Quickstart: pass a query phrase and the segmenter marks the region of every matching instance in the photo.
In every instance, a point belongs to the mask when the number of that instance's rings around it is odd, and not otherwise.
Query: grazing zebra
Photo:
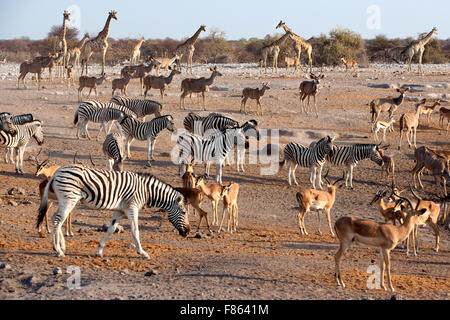
[[[117,133],[111,133],[107,135],[105,140],[103,144],[103,152],[107,159],[109,165],[109,169],[117,171],[123,171],[123,161],[125,157],[124,146],[123,138],[121,134]]]
[[[202,137],[186,133],[182,134],[178,137],[177,144],[180,151],[178,161],[180,165],[180,173],[184,175],[186,163],[205,163],[206,174],[209,175],[209,165],[214,162],[216,163],[216,180],[218,183],[222,183],[222,167],[229,152],[233,149],[234,145],[235,137],[241,134],[244,126],[248,126],[248,121],[242,127],[228,128],[222,131],[218,131],[206,137]]]
[[[168,115],[152,119],[151,121],[146,122],[142,122],[138,120],[128,117],[126,117],[120,121],[120,124],[124,133],[126,144],[127,153],[127,157],[129,160],[131,156],[130,152],[130,148],[131,142],[135,139],[143,141],[143,140],[147,140],[147,165],[151,167],[150,161],[154,160],[154,152],[157,135],[163,130],[166,129],[172,132],[175,130],[174,121],[172,116]]]
[[[326,155],[332,154],[333,150],[333,139],[328,136],[321,139],[312,146],[310,147],[306,147],[293,142],[287,144],[284,150],[284,157],[280,164],[281,168],[287,160],[288,176],[288,182],[291,186],[291,176],[292,176],[296,185],[298,185],[295,175],[295,171],[298,165],[310,168],[310,181],[312,184],[312,188],[315,189],[316,174],[318,169],[318,184],[320,189],[322,189],[322,183],[321,174],[323,166],[326,160]],[[293,168],[290,166],[294,165]]]
[[[151,100],[143,100],[127,98],[124,98],[120,96],[115,96],[111,98],[110,102],[120,105],[124,106],[132,111],[137,115],[138,119],[145,121],[145,118],[147,115],[154,114],[156,118],[162,116],[162,104],[158,102]]]
[[[93,101],[87,101],[80,104],[75,113],[74,120],[74,125],[77,125],[77,131],[76,136],[79,140],[79,132],[82,128],[83,135],[90,139],[87,127],[89,121],[102,124],[97,135],[97,141],[102,129],[105,130],[105,134],[109,133],[111,126],[106,129],[106,123],[110,121],[116,121],[123,119],[124,115],[132,117],[136,117],[136,114],[127,108],[123,106],[112,103],[104,103]],[[119,131],[121,130],[120,125],[116,122],[117,127]]]
[[[20,174],[24,174],[23,167],[23,157],[25,149],[31,138],[33,137],[40,146],[44,143],[44,136],[41,123],[39,120],[37,120],[20,125],[15,126],[17,132],[14,136],[4,131],[0,131],[0,145],[7,147],[11,150],[10,155],[10,159],[12,163],[15,163],[16,172]],[[15,162],[12,157],[15,153]],[[7,161],[6,156],[5,152],[5,161]]]
[[[37,224],[41,224],[47,210],[49,190],[51,187],[58,200],[58,211],[52,216],[53,232],[53,247],[56,251],[58,257],[64,257],[65,243],[61,228],[66,218],[80,200],[85,204],[100,210],[114,210],[115,212],[106,234],[99,246],[96,254],[103,257],[103,249],[108,238],[115,230],[121,217],[126,216],[129,220],[133,237],[135,242],[137,253],[148,259],[149,255],[141,248],[138,225],[138,212],[146,205],[150,207],[158,207],[168,211],[168,219],[179,232],[181,236],[186,237],[190,229],[188,217],[185,211],[183,196],[169,185],[150,175],[130,172],[122,172],[106,170],[100,170],[88,168],[82,165],[68,165],[60,168],[52,177],[46,187],[41,202]]]
[[[191,112],[184,118],[183,122],[184,128],[188,131],[197,135],[204,136],[207,130],[215,129],[219,130],[223,130],[227,128],[231,128],[240,126],[238,122],[232,119],[217,113],[211,113],[207,116],[203,117],[197,114]]]
[[[379,145],[371,144],[355,144],[350,146],[335,146],[333,149],[333,154],[326,159],[332,164],[338,166],[345,166],[344,170],[345,178],[345,185],[348,186],[348,181],[350,177],[350,186],[352,190],[353,188],[352,182],[353,178],[353,170],[359,161],[363,160],[368,158],[380,166],[384,163],[379,152]]]

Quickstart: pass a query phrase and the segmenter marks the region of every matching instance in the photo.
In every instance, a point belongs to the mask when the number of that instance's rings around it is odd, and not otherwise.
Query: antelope
[[[379,152],[381,157],[383,161],[383,163],[381,167],[381,177],[383,177],[383,172],[386,172],[386,177],[389,177],[389,171],[393,172],[392,173],[392,180],[395,184],[395,162],[393,157],[385,155],[385,151],[383,148],[379,148]]]
[[[182,177],[183,185],[184,188],[195,188],[196,186],[196,178],[193,169],[194,164],[186,164],[186,167],[185,172]]]
[[[437,252],[439,251],[439,246],[440,232],[437,224],[440,212],[440,205],[433,201],[427,200],[423,200],[416,194],[412,188],[409,188],[411,192],[418,201],[418,209],[426,209],[426,214],[422,215],[420,219],[420,224],[416,225],[413,231],[413,244],[414,256],[417,256],[419,243],[418,236],[418,229],[420,225],[424,225],[426,224],[431,227],[435,235],[435,246],[434,251]],[[407,248],[407,257],[409,253],[409,248]],[[415,201],[410,201],[413,203]]]
[[[377,143],[378,141],[378,131],[382,130],[383,132],[383,143],[386,139],[386,137],[385,135],[387,130],[394,132],[393,125],[395,122],[395,120],[396,119],[392,118],[387,122],[378,120],[374,122],[372,122],[372,130],[374,133],[374,139]]]
[[[161,98],[162,103],[164,103],[164,92],[172,81],[174,76],[177,74],[181,74],[181,72],[176,69],[172,69],[170,66],[169,68],[171,71],[170,75],[166,77],[162,76],[155,76],[149,75],[144,78],[144,85],[145,89],[144,94],[144,98],[146,97],[148,90],[152,89],[158,89],[160,90]]]
[[[448,159],[439,155],[439,154],[428,148],[423,146],[414,150],[414,154],[416,165],[411,171],[413,177],[414,187],[417,188],[416,183],[416,176],[418,179],[420,185],[422,189],[424,188],[421,180],[420,175],[424,168],[428,169],[434,177],[438,189],[440,189],[440,180],[443,179],[443,192],[444,198],[447,194],[446,185],[447,181],[450,181],[450,175]]]
[[[409,147],[410,149],[412,142],[416,148],[416,133],[419,121],[420,112],[421,110],[420,106],[426,102],[424,98],[420,103],[416,104],[416,113],[410,112],[402,114],[399,120],[400,130],[400,137],[398,149],[400,150],[404,130],[406,129],[407,132],[406,135]]]
[[[218,183],[211,184],[209,185],[205,185],[205,183],[207,176],[203,175],[198,177],[197,178],[195,186],[195,187],[199,189],[204,193],[207,198],[211,200],[212,207],[213,213],[213,217],[212,224],[214,225],[218,225],[219,220],[218,219],[218,207],[219,201],[221,198],[221,185]]]
[[[400,93],[400,96],[396,98],[389,97],[387,98],[380,98],[372,100],[368,105],[370,106],[371,118],[372,123],[377,120],[381,112],[389,112],[389,118],[393,118],[393,114],[403,101],[406,93],[411,88],[407,87],[405,88],[399,88],[395,90]]]
[[[69,66],[65,66],[66,70],[66,72],[68,80],[68,86],[70,83],[70,81],[73,85],[74,81],[74,66],[72,65],[67,65]]]
[[[294,74],[299,72],[300,62],[300,58],[297,56],[293,57],[289,57],[289,55],[287,52],[284,59],[286,67],[286,75],[288,74],[291,66],[294,66]]]
[[[184,79],[181,83],[181,89],[182,93],[180,97],[180,109],[184,109],[184,102],[185,96],[191,93],[201,93],[203,100],[203,109],[206,110],[205,103],[205,95],[206,91],[209,91],[209,87],[213,82],[216,76],[222,76],[222,73],[218,72],[217,67],[211,68],[209,68],[212,73],[210,77],[208,78],[203,77],[195,79],[193,78],[188,78]]]
[[[171,58],[165,57],[158,58],[154,58],[155,61],[159,63],[156,68],[156,74],[159,75],[159,71],[162,67],[163,68],[167,71],[171,68],[169,67],[182,57],[178,54],[175,55],[175,56]]]
[[[324,79],[324,74],[317,76],[312,73],[310,73],[310,78],[313,80],[309,80],[301,82],[299,87],[300,93],[299,99],[302,107],[302,111],[303,111],[307,114],[308,114],[307,110],[304,104],[304,101],[307,96],[308,98],[308,105],[309,107],[310,100],[310,96],[313,96],[314,100],[314,105],[316,116],[318,117],[316,102],[316,96],[318,92],[319,88],[320,79]]]
[[[88,93],[88,98],[89,98],[92,91],[94,89],[96,97],[97,95],[97,86],[101,85],[106,79],[106,75],[104,72],[99,78],[86,76],[80,76],[79,79],[78,98],[78,102],[81,102],[81,99],[82,91],[85,87],[90,88],[89,95]]]
[[[444,120],[446,117],[447,121],[447,132],[448,130],[448,129],[450,121],[450,109],[444,108],[446,107],[441,107],[439,110],[440,115],[439,122],[439,126],[443,127],[444,125]]]
[[[422,115],[423,114],[427,116],[427,124],[429,125],[431,120],[431,116],[435,109],[438,105],[441,105],[439,100],[437,101],[435,101],[432,106],[427,106],[423,105],[418,107],[421,108],[420,114]]]
[[[193,206],[195,212],[196,209],[199,212],[200,216],[199,224],[198,225],[197,232],[199,231],[201,224],[203,218],[205,218],[207,226],[209,232],[212,232],[210,228],[209,222],[208,219],[207,212],[203,210],[200,206],[205,194],[200,190],[193,188],[174,188],[174,189],[182,194],[185,200],[185,204],[189,204]]]
[[[153,60],[151,60],[149,64],[147,66],[143,64],[138,65],[134,66],[127,66],[121,69],[121,78],[125,78],[127,74],[129,74],[131,78],[139,78],[140,80],[141,95],[143,95],[143,88],[144,77],[152,71],[158,64],[160,63]]]
[[[39,184],[39,188],[40,200],[42,201],[43,196],[45,188],[50,179],[52,178],[55,173],[61,166],[53,166],[47,167],[50,159],[50,152],[47,159],[39,163],[39,158],[38,160],[39,155],[42,150],[41,149],[35,158],[35,162],[36,168],[35,176],[43,175],[46,178]],[[70,213],[66,222],[66,236],[74,236],[72,229],[71,223],[72,217],[72,213]],[[49,210],[52,203],[51,201],[48,205],[47,210],[45,214],[46,227],[47,233],[51,233],[51,229],[49,228],[48,217],[48,208]],[[51,187],[49,193],[49,200],[58,201],[58,200]],[[41,231],[41,227],[39,224],[37,232],[42,236],[40,237],[45,237]]]
[[[220,195],[223,199],[223,208],[222,219],[217,233],[221,233],[223,223],[225,216],[225,209],[228,214],[228,224],[227,231],[231,233],[237,230],[236,228],[238,224],[238,206],[237,201],[239,190],[239,184],[234,182],[229,183],[223,183],[221,186],[221,190]]]
[[[390,266],[390,252],[400,243],[407,239],[416,225],[420,223],[421,217],[426,211],[426,209],[419,209],[420,200],[414,208],[409,199],[401,197],[397,195],[400,199],[399,201],[407,201],[411,208],[406,217],[402,225],[396,226],[390,224],[382,223],[350,216],[345,216],[338,219],[334,226],[340,245],[338,250],[335,255],[335,278],[337,285],[345,288],[345,284],[342,280],[340,269],[340,261],[344,253],[353,243],[365,246],[379,248],[382,259],[380,259],[380,284],[382,289],[386,290],[384,283],[384,270],[387,269],[387,275],[388,285],[391,291],[395,291],[391,281]],[[406,208],[401,203],[401,210],[405,212]]]
[[[345,72],[347,73],[349,68],[352,67],[355,74],[358,72],[356,71],[357,65],[357,61],[353,60],[346,60],[346,59],[342,57],[341,60],[342,60],[344,64],[346,69]]]
[[[391,220],[395,227],[397,221],[401,225],[406,218],[406,214],[400,209],[399,205],[395,202],[389,202],[385,203],[384,198],[387,194],[388,190],[379,190],[369,204],[369,205],[373,205],[374,203],[378,203],[380,212],[384,219],[386,224]]]
[[[126,91],[129,83],[133,75],[131,73],[131,75],[127,73],[126,72],[125,77],[121,78],[117,78],[112,80],[112,97],[114,97],[114,94],[117,89],[119,89],[121,90],[121,94],[126,97],[127,96]]]
[[[257,88],[244,88],[242,92],[242,96],[241,107],[240,111],[242,114],[242,110],[243,108],[245,114],[246,112],[245,106],[248,98],[252,99],[256,99],[257,105],[258,106],[262,116],[263,112],[262,111],[262,107],[260,103],[260,98],[264,95],[265,91],[270,89],[269,84],[271,83],[267,82],[267,83],[263,82],[262,84],[262,88],[261,89]]]
[[[335,235],[332,229],[331,224],[330,212],[333,206],[335,201],[336,191],[336,183],[344,179],[339,177],[333,184],[327,179],[328,171],[324,177],[325,181],[326,179],[328,190],[326,191],[318,190],[309,188],[307,189],[300,189],[300,191],[296,193],[296,198],[299,205],[300,210],[298,214],[298,223],[301,235],[308,235],[306,229],[304,220],[307,212],[310,211],[316,211],[318,218],[318,229],[319,235],[322,235],[320,228],[320,210],[325,210],[331,234],[334,238]]]

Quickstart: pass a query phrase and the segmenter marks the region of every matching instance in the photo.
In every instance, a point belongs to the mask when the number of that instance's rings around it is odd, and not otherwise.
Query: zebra
[[[238,173],[241,169],[245,173],[244,165],[245,161],[245,152],[249,147],[249,143],[248,138],[251,136],[255,136],[258,142],[260,139],[260,135],[258,129],[257,130],[258,123],[256,120],[252,119],[243,124],[242,128],[242,132],[236,135],[235,141],[236,151],[236,169]],[[232,162],[234,156],[234,152],[229,152],[225,160],[225,165],[230,165]]]
[[[240,126],[238,122],[230,118],[224,116],[218,113],[211,113],[207,116],[203,117],[197,114],[191,112],[183,119],[183,125],[186,130],[192,133],[202,136],[209,130],[213,129],[222,130],[226,128],[231,128]]]
[[[205,163],[205,170],[207,175],[209,175],[209,166],[212,162],[216,162],[216,180],[218,183],[222,183],[222,167],[229,152],[233,149],[236,136],[241,134],[244,126],[248,124],[247,123],[240,127],[228,128],[222,131],[218,131],[206,137],[202,137],[197,135],[193,135],[189,133],[180,134],[177,140],[177,145],[180,152],[178,161],[180,165],[180,174],[184,174],[186,163]]]
[[[345,178],[345,182],[346,188],[348,185],[348,181],[350,178],[350,188],[353,189],[353,183],[352,185],[353,175],[353,170],[356,165],[360,161],[368,158],[380,166],[384,163],[379,152],[379,145],[371,144],[355,144],[350,146],[334,146],[332,156],[327,156],[327,160],[332,164],[338,166],[345,166],[344,170]]]
[[[15,163],[15,168],[16,172],[20,174],[24,174],[23,167],[23,157],[25,149],[31,138],[33,137],[40,146],[44,143],[44,136],[41,123],[38,119],[33,121],[20,125],[15,126],[17,132],[14,136],[4,131],[0,131],[0,145],[10,148],[10,159],[12,163]],[[5,152],[5,160],[7,163],[7,155]],[[13,158],[12,158],[15,153],[15,162]]]
[[[5,132],[11,135],[15,135],[17,133],[17,129],[16,129],[12,119],[14,119],[13,118],[12,114],[6,112],[2,112],[1,114],[0,112],[0,130]]]
[[[282,167],[287,160],[288,176],[288,182],[291,186],[291,176],[292,176],[296,185],[298,185],[295,175],[295,171],[298,165],[310,168],[310,181],[312,184],[312,188],[315,189],[316,175],[318,172],[318,185],[321,190],[322,188],[322,183],[321,174],[323,166],[326,160],[326,155],[329,155],[333,153],[333,143],[334,139],[328,136],[321,139],[314,144],[314,146],[306,147],[293,142],[287,144],[284,150],[284,159],[278,164]],[[294,165],[293,169],[290,165]]]
[[[79,133],[82,127],[83,135],[86,136],[89,140],[91,139],[88,132],[87,127],[89,121],[94,122],[101,122],[102,124],[97,135],[97,141],[102,129],[108,134],[111,127],[107,128],[106,123],[110,121],[116,121],[122,119],[126,116],[136,117],[136,114],[127,108],[113,103],[104,103],[93,101],[87,101],[81,103],[77,109],[74,116],[74,125],[77,125],[77,131],[76,136],[78,140],[80,138]],[[120,132],[121,128],[120,125],[117,122],[116,124]]]
[[[3,130],[5,126],[6,127],[6,131],[11,133],[11,131],[7,128],[11,128],[15,125],[21,125],[30,122],[34,120],[32,114],[25,114],[14,116],[10,113],[6,112],[2,112],[1,114],[0,112],[0,122],[2,123],[0,126],[0,130]],[[14,151],[14,148],[6,148],[5,153],[5,162],[8,163],[8,156],[13,164]],[[12,135],[15,135],[16,131],[12,131]],[[10,124],[8,119],[10,119]]]
[[[146,122],[142,122],[138,120],[128,117],[126,117],[120,121],[120,124],[124,133],[126,143],[127,157],[129,160],[131,156],[130,152],[130,148],[131,142],[135,139],[143,141],[143,140],[147,140],[147,165],[151,166],[150,160],[155,160],[154,155],[155,145],[157,136],[162,130],[166,129],[171,132],[175,132],[174,120],[172,116],[168,115],[164,116],[158,117]]]
[[[51,187],[58,200],[58,211],[52,216],[53,232],[53,247],[59,257],[64,257],[65,243],[61,227],[68,215],[74,208],[80,200],[85,204],[97,209],[115,211],[107,231],[97,250],[96,255],[103,257],[103,249],[108,238],[115,230],[121,218],[125,215],[129,220],[137,252],[144,258],[149,259],[149,255],[141,247],[138,224],[138,213],[146,205],[150,207],[158,207],[168,211],[168,219],[178,231],[181,236],[186,237],[190,230],[188,215],[186,213],[183,196],[169,185],[150,174],[93,169],[77,164],[62,166],[52,177],[46,187],[41,201],[37,223],[41,224],[47,210],[49,191]]]
[[[106,157],[108,161],[109,167],[110,170],[123,171],[123,162],[125,154],[124,153],[124,143],[122,135],[118,133],[111,133],[107,135],[105,140],[103,144],[103,152]]]
[[[143,100],[128,98],[124,98],[120,96],[115,96],[111,98],[110,102],[123,106],[129,109],[135,113],[140,120],[145,121],[145,118],[147,115],[154,114],[156,118],[162,116],[162,104],[158,102],[151,100]]]

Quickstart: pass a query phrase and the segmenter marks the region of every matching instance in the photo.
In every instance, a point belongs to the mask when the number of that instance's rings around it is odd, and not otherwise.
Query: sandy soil
[[[232,180],[240,184],[238,231],[232,234],[225,231],[219,234],[215,225],[211,234],[202,226],[199,237],[195,236],[199,216],[190,215],[192,231],[186,239],[180,237],[164,214],[154,209],[142,209],[139,220],[141,243],[151,258],[147,261],[140,258],[134,250],[128,221],[122,220],[125,233],[112,235],[105,248],[103,258],[93,257],[98,245],[104,234],[96,230],[111,219],[112,213],[78,206],[73,215],[74,237],[67,237],[66,257],[58,259],[52,249],[51,236],[40,238],[35,228],[39,199],[38,184],[42,178],[34,177],[35,169],[32,161],[24,161],[25,176],[16,176],[13,165],[2,162],[0,168],[0,263],[7,267],[0,269],[0,299],[390,299],[391,293],[367,287],[369,265],[378,264],[379,256],[378,250],[361,247],[350,248],[342,262],[342,271],[347,288],[337,288],[334,279],[334,255],[338,247],[337,239],[330,236],[325,216],[321,220],[321,236],[317,234],[318,224],[316,214],[308,214],[305,222],[310,235],[302,237],[297,226],[296,187],[287,185],[287,168],[282,168],[272,175],[261,175],[261,169],[269,165],[246,164],[246,173],[237,173],[234,166],[224,168],[224,181]],[[407,95],[411,98],[439,95],[444,100],[449,97],[448,85],[450,66],[426,66],[426,76],[402,73],[404,66],[378,66],[360,70],[358,77],[352,77],[339,68],[326,70],[318,98],[320,117],[302,114],[299,109],[298,86],[304,77],[284,76],[284,69],[276,76],[269,74],[261,78],[256,67],[235,66],[217,66],[225,74],[216,80],[207,96],[207,112],[220,112],[241,122],[253,118],[258,120],[259,128],[283,129],[279,142],[282,147],[290,141],[307,144],[326,134],[335,135],[337,143],[372,143],[367,102],[374,98],[397,94],[394,90],[370,88],[368,84],[428,84]],[[17,114],[29,112],[44,122],[45,134],[44,152],[52,150],[52,164],[71,164],[74,153],[78,150],[78,160],[88,165],[90,153],[98,167],[107,167],[101,149],[101,142],[76,139],[72,116],[78,105],[76,90],[58,78],[52,83],[43,82],[45,89],[38,91],[28,75],[28,90],[16,88],[17,65],[2,65],[0,69],[0,110]],[[450,299],[450,277],[450,233],[441,226],[440,252],[434,252],[434,235],[429,227],[420,228],[420,255],[407,257],[404,249],[393,249],[391,267],[393,283],[401,299]],[[341,216],[350,215],[383,221],[377,206],[367,206],[376,192],[391,181],[380,177],[380,170],[375,163],[365,159],[354,171],[354,190],[343,188],[338,190],[335,205],[332,211],[332,223]],[[174,143],[167,130],[159,136],[156,146],[156,161],[151,168],[145,168],[146,142],[134,142],[131,148],[133,159],[125,163],[126,170],[150,172],[176,187],[181,185],[177,167],[170,160],[170,152]],[[396,159],[398,184],[404,187],[413,182],[409,170],[414,166],[412,150],[404,142],[401,151],[397,151],[399,132],[397,123],[395,133],[387,133],[388,152]],[[174,116],[177,127],[182,128],[182,121],[189,111],[201,111],[197,97],[185,100],[189,110],[179,111],[180,81],[187,75],[183,73],[175,78],[167,94],[164,112]],[[417,135],[418,146],[449,147],[449,138],[437,128],[438,115],[434,115],[430,127],[422,119]],[[255,87],[268,80],[271,88],[262,99],[264,116],[256,115],[255,101],[248,101],[249,115],[239,113],[241,90],[245,87]],[[420,193],[428,198],[437,192],[432,176],[424,175],[425,190]],[[67,282],[73,281],[70,265],[80,269],[81,288],[69,289]],[[110,80],[99,88],[98,101],[110,100]],[[309,186],[308,168],[297,168],[297,180],[304,186]],[[407,101],[399,107],[396,116],[414,109],[413,102]],[[138,80],[132,80],[128,92],[130,96],[138,97]],[[326,165],[333,179],[342,175],[341,168]],[[34,141],[27,149],[25,159],[37,153],[39,148]],[[8,195],[7,191],[13,187],[25,188],[26,195]],[[196,66],[195,76],[209,75],[205,66]],[[96,136],[98,125],[90,124],[91,136]],[[209,202],[205,200],[202,207],[211,212]],[[107,74],[118,73],[120,68],[110,69]],[[159,92],[153,92],[153,99],[160,100]],[[158,274],[144,276],[152,269]],[[60,268],[61,273],[54,275],[54,268]],[[8,205],[11,200],[17,202],[18,206]]]

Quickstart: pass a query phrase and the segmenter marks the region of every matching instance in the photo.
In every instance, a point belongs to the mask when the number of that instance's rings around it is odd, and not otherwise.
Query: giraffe
[[[91,38],[90,37],[89,33],[86,33],[80,42],[78,42],[78,44],[68,50],[67,59],[67,63],[70,63],[70,60],[73,55],[74,57],[74,66],[75,66],[79,65],[81,52],[87,40]]]
[[[130,65],[134,65],[133,64],[138,62],[140,58],[141,53],[140,49],[144,41],[145,41],[143,36],[139,41],[134,47],[132,51],[132,53],[130,59]]]
[[[267,59],[268,55],[273,55],[273,71],[277,72],[278,70],[277,64],[279,52],[280,52],[280,45],[282,45],[287,39],[291,34],[291,32],[286,32],[284,35],[277,40],[274,41],[268,45],[262,47],[260,53],[261,57],[259,61],[260,63],[260,73],[262,73],[262,68],[264,64],[265,72],[266,74],[267,72]]]
[[[106,52],[108,48],[108,43],[107,39],[109,34],[110,27],[110,23],[112,18],[117,20],[116,11],[110,11],[104,27],[102,31],[93,39],[88,40],[85,44],[84,48],[83,48],[81,64],[82,64],[82,70],[81,74],[82,76],[84,71],[83,68],[85,65],[86,75],[88,74],[88,70],[87,66],[89,58],[95,51],[102,52],[102,74],[104,74],[104,68],[105,64]]]
[[[57,66],[56,71],[57,76],[63,76],[64,70],[64,68],[67,64],[67,51],[66,30],[66,20],[70,22],[70,13],[64,10],[63,15],[63,26],[61,34],[54,44],[53,51],[53,53],[63,52],[63,59],[59,62]]]
[[[310,67],[310,72],[312,72],[312,45],[308,42],[304,40],[299,36],[297,35],[289,28],[287,26],[281,19],[279,23],[276,27],[276,29],[280,28],[284,28],[285,32],[290,32],[291,34],[290,38],[295,42],[295,49],[297,52],[297,57],[301,58],[300,57],[300,56],[302,49],[303,49],[306,54],[308,58],[308,63]]]
[[[175,52],[180,57],[177,63],[177,70],[181,70],[180,66],[180,62],[183,55],[187,53],[187,70],[189,67],[191,75],[192,73],[192,58],[195,50],[195,46],[194,46],[197,41],[199,37],[201,32],[204,31],[206,32],[206,27],[205,25],[201,25],[194,35],[188,39],[183,43],[177,46]]]
[[[412,71],[411,70],[411,62],[413,57],[418,53],[419,53],[419,67],[418,65],[419,74],[423,74],[422,65],[422,57],[425,49],[425,45],[430,41],[432,36],[436,33],[438,32],[436,27],[434,27],[428,34],[423,37],[419,38],[418,40],[414,41],[403,50],[402,53],[403,54],[407,55],[408,59],[408,72]]]

